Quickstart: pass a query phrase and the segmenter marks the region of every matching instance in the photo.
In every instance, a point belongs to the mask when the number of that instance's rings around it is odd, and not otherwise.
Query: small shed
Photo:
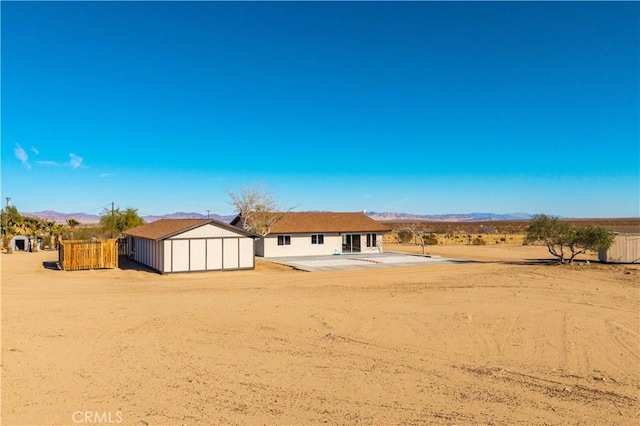
[[[636,233],[616,233],[614,241],[611,247],[607,250],[599,250],[598,254],[600,262],[615,263],[640,263],[640,234]]]
[[[254,242],[255,235],[219,221],[207,219],[162,219],[126,231],[128,257],[161,273],[242,270],[255,269]]]
[[[9,246],[11,250],[15,252],[18,251],[30,251],[31,244],[30,237],[21,235],[17,235],[12,238]]]
[[[12,238],[9,244],[9,248],[14,252],[19,251],[26,251],[43,250],[42,237],[37,237],[18,235]]]

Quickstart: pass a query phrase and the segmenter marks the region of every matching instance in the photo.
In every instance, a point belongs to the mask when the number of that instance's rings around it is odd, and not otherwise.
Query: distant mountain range
[[[418,215],[406,213],[390,212],[372,212],[364,212],[370,217],[379,221],[413,221],[417,220],[436,221],[465,222],[511,220],[529,220],[532,216],[527,213],[516,213],[506,214],[484,213],[453,214],[433,215]],[[22,215],[40,218],[60,222],[64,222],[72,218],[78,221],[82,224],[94,224],[99,222],[101,216],[83,213],[63,213],[52,211],[42,211],[40,212],[23,212]],[[193,212],[178,212],[164,215],[142,216],[146,222],[152,222],[161,219],[207,219],[207,215]],[[226,215],[210,214],[209,218],[228,223],[236,216],[234,215]]]
[[[372,211],[365,213],[370,217],[379,221],[409,221],[413,220],[459,222],[497,221],[502,220],[527,220],[531,219],[532,215],[527,213],[510,213],[506,214],[484,213],[451,214],[433,215],[418,215],[405,213],[387,212],[376,212]]]
[[[99,215],[88,214],[84,213],[63,213],[52,211],[42,211],[40,212],[22,212],[22,216],[27,216],[36,217],[42,219],[52,220],[58,222],[65,222],[69,219],[74,219],[78,221],[82,224],[92,224],[99,223],[100,219]],[[206,214],[182,212],[173,213],[159,216],[151,215],[142,217],[147,222],[152,222],[161,219],[208,219]],[[228,223],[235,217],[235,215],[225,216],[210,213],[209,218]]]
[[[177,212],[175,213],[167,214],[159,216],[143,216],[143,219],[147,222],[152,222],[161,219],[208,219],[206,218],[212,219],[226,223],[230,222],[234,219],[236,215],[227,215],[209,214],[209,215],[197,213]]]

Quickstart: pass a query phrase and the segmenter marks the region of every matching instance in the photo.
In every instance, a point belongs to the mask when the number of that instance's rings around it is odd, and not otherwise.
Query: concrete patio
[[[404,253],[390,252],[386,253],[366,254],[348,254],[317,256],[308,256],[288,257],[266,258],[264,260],[292,267],[301,270],[310,272],[317,271],[340,270],[397,267],[406,266],[433,265],[463,263],[469,263],[472,261],[444,258],[439,256],[421,255],[416,255]]]

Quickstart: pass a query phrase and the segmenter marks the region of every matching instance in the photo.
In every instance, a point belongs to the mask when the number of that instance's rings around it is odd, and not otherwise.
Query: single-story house
[[[607,250],[599,250],[598,255],[600,261],[610,263],[640,263],[640,234],[636,233],[616,233],[614,241],[611,247]]]
[[[207,219],[162,219],[126,231],[127,249],[130,258],[162,273],[255,269],[254,243],[254,235],[241,229],[219,221]]]
[[[255,251],[257,256],[268,257],[301,256],[361,253],[377,253],[382,252],[383,235],[391,229],[360,212],[289,212],[280,214],[281,218],[272,225],[268,234],[255,240]],[[237,216],[230,224],[242,228],[243,224],[241,216]]]

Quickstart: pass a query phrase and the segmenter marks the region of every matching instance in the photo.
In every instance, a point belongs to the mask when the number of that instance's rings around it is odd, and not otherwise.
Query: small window
[[[291,237],[288,235],[279,235],[277,238],[278,243],[276,243],[280,246],[285,245],[290,245],[291,243]]]
[[[315,234],[311,235],[311,244],[324,244],[324,235],[322,234]]]
[[[377,235],[374,233],[368,233],[367,235],[366,233],[366,238],[367,242],[366,243],[367,247],[375,247],[377,246],[376,241],[377,243],[376,239]]]

